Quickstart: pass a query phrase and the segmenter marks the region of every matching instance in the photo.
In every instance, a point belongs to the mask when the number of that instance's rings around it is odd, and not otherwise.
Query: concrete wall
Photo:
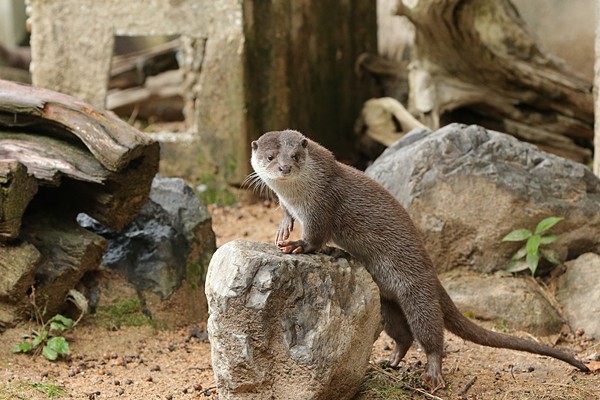
[[[30,0],[32,28],[33,84],[71,94],[103,108],[115,35],[142,35],[181,34],[183,46],[184,71],[186,75],[186,120],[192,128],[192,140],[165,145],[165,154],[185,172],[186,178],[197,184],[205,176],[214,174],[232,183],[240,183],[249,171],[250,141],[265,131],[292,128],[301,130],[342,153],[350,150],[353,139],[353,124],[362,104],[370,95],[370,81],[360,82],[354,74],[354,63],[359,53],[376,51],[376,28],[375,3],[370,0],[271,0],[147,0],[138,2],[113,0]]]
[[[597,0],[512,0],[517,9],[540,44],[552,53],[564,60],[572,70],[582,77],[592,80],[593,74],[594,52],[595,12]]]

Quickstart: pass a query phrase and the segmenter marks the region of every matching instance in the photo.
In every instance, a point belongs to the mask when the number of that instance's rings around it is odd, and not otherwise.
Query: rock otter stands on
[[[482,345],[519,350],[554,357],[585,371],[590,371],[584,364],[562,351],[527,340],[486,330],[472,322],[461,314],[437,278],[432,262],[425,249],[420,235],[404,208],[385,188],[356,169],[337,162],[330,151],[296,131],[288,130],[280,132],[268,132],[252,143],[252,165],[256,173],[250,177],[256,185],[266,185],[277,194],[284,214],[276,235],[276,243],[284,253],[305,253],[317,251],[330,240],[350,253],[364,264],[380,289],[384,329],[396,344],[390,360],[392,366],[397,366],[415,339],[420,343],[427,355],[427,369],[422,378],[434,389],[445,386],[441,372],[444,328],[465,339]],[[301,223],[303,230],[302,239],[297,241],[288,240],[296,219]]]

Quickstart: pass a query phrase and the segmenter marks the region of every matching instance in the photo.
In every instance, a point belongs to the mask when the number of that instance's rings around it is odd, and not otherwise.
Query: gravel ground
[[[50,362],[39,356],[30,356],[11,353],[12,346],[20,341],[21,335],[34,328],[33,324],[23,324],[2,334],[0,350],[0,399],[38,399],[59,398],[94,399],[214,399],[218,397],[211,368],[210,349],[203,326],[190,325],[169,329],[157,329],[148,325],[139,327],[123,326],[115,331],[107,329],[97,318],[90,316],[66,335],[71,347],[71,357],[68,361]],[[417,347],[410,350],[399,370],[382,369],[377,363],[388,356],[392,341],[383,333],[373,347],[372,366],[362,392],[355,400],[428,398],[433,399],[553,399],[600,399],[600,375],[597,361],[589,363],[596,372],[583,374],[566,364],[550,358],[501,349],[493,349],[475,345],[449,334],[446,339],[444,366],[444,375],[449,387],[431,395],[425,394],[418,378],[423,371],[424,355]],[[210,207],[219,246],[234,238],[241,237],[251,240],[271,242],[278,223],[281,210],[261,204],[239,207]],[[584,336],[562,335],[558,341],[558,346],[573,351],[581,358],[598,358],[600,345]],[[523,337],[530,336],[522,332],[510,332]],[[494,323],[481,323],[488,328],[494,328]]]

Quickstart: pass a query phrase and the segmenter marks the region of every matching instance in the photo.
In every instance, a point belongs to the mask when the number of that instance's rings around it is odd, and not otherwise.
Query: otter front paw
[[[278,244],[283,241],[288,241],[290,234],[293,230],[294,226],[294,219],[289,216],[285,215],[284,216],[281,221],[278,229],[276,234],[275,243]]]
[[[283,253],[290,254],[310,253],[312,250],[311,246],[307,245],[309,244],[303,240],[293,241],[284,240],[279,242],[278,240],[277,245]]]

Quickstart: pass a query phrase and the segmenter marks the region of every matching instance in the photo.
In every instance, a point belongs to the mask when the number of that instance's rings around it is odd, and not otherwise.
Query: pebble
[[[161,367],[158,365],[153,365],[155,366],[151,367],[150,371],[152,372],[161,371]]]
[[[122,388],[120,388],[117,390],[117,394],[119,395],[123,395],[125,392],[126,391]]]
[[[128,378],[125,382],[125,384],[129,385],[133,384],[133,381],[129,379]]]
[[[201,384],[197,383],[198,384],[194,384],[194,386],[193,386],[196,391],[201,391],[203,388]]]
[[[115,380],[114,383],[114,385],[118,386],[122,383],[118,380]]]
[[[167,348],[169,352],[174,352],[172,351],[176,350],[176,346],[174,344],[170,343],[169,344]]]
[[[153,378],[150,376],[149,376],[145,378],[145,381],[148,382],[153,382]]]

